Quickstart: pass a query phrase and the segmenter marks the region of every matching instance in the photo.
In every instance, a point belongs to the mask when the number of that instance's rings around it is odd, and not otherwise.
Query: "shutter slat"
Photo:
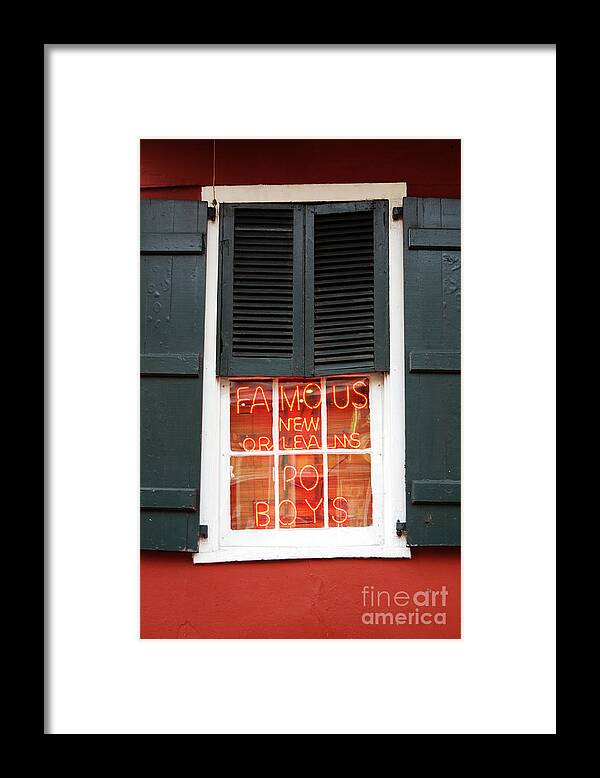
[[[323,328],[325,328],[333,325],[347,327],[346,322],[350,320],[354,321],[357,323],[367,323],[374,327],[373,317],[371,311],[350,312],[352,313],[346,312],[341,322],[335,311],[330,313],[322,311],[321,316],[323,323]]]
[[[236,321],[239,325],[232,331],[239,332],[242,337],[247,329],[255,332],[259,332],[268,324],[280,326],[283,319],[287,319],[287,314],[283,313],[280,317],[277,312],[272,310],[263,316],[261,322],[257,323],[256,318],[252,315],[256,312],[250,309],[246,318],[245,311],[241,311]],[[293,331],[287,324],[286,326],[289,331]],[[250,327],[246,325],[251,325]]]
[[[444,352],[434,351],[430,352],[422,351],[411,351],[409,355],[409,368],[411,373],[415,373],[419,372],[426,373],[432,372],[449,373],[459,373],[461,368],[460,357],[460,352]]]
[[[461,235],[459,229],[441,229],[429,228],[425,229],[415,228],[409,229],[409,236],[408,247],[411,249],[460,249],[461,243]]]
[[[140,244],[141,254],[202,254],[204,251],[204,234],[186,234],[182,233],[176,234],[146,233],[142,233]]]
[[[337,332],[329,330],[328,332],[322,335],[315,336],[315,340],[321,339],[325,342],[333,342],[345,340],[346,341],[356,341],[356,336],[352,333],[348,333],[343,331]],[[373,340],[373,329],[371,326],[370,333],[367,330],[362,341]]]
[[[373,306],[370,298],[360,298],[340,297],[337,301],[329,300],[322,302],[319,306],[319,314],[328,313],[334,313],[338,314],[339,318],[347,322],[348,330],[357,332],[360,330],[354,329],[356,325],[351,317],[345,317],[345,313],[349,305],[353,305],[356,308],[361,307],[361,313],[373,312]],[[319,326],[315,326],[315,334],[320,331],[320,323]],[[317,308],[317,299],[315,306]]]
[[[444,503],[453,504],[460,504],[461,500],[461,486],[460,481],[440,480],[435,480],[427,481],[412,481],[412,502],[415,504],[440,504]]]
[[[351,345],[345,344],[343,346],[338,342],[330,343],[320,346],[320,351],[323,362],[329,361],[338,357],[340,360],[352,356],[361,355],[361,358],[367,358],[372,349],[372,340],[367,342],[357,343]],[[343,352],[344,357],[339,357],[340,352]]]
[[[140,374],[145,375],[186,375],[194,377],[198,377],[200,369],[200,358],[198,354],[141,354]]]
[[[358,283],[354,284],[350,281],[345,281],[344,283],[332,288],[331,286],[322,287],[316,295],[314,299],[325,306],[329,301],[342,300],[351,300],[352,298],[358,301],[364,301],[369,304],[373,309],[373,298],[374,284],[362,284]]]
[[[198,489],[156,488],[141,488],[140,493],[140,501],[142,509],[194,511],[198,509]]]

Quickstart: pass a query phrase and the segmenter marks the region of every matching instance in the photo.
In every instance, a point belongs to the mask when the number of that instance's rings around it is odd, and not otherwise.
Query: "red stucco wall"
[[[141,636],[149,638],[365,638],[416,637],[447,638],[459,636],[460,608],[459,552],[445,549],[415,551],[411,560],[330,559],[250,562],[194,565],[188,556],[175,553],[147,552],[142,554],[141,597]],[[362,624],[363,613],[407,612],[408,606],[387,605],[386,592],[406,591],[410,595],[425,590],[441,591],[444,585],[448,591],[446,608],[419,606],[419,616],[428,612],[446,613],[446,624],[378,624]],[[366,586],[382,593],[379,607],[364,606],[362,589]]]
[[[141,556],[141,638],[371,638],[455,638],[460,636],[460,552],[453,549],[415,549],[411,560],[350,559],[275,561],[193,565],[189,554],[143,552]],[[460,140],[218,140],[216,144],[216,185],[406,181],[412,196],[460,197]],[[191,199],[200,198],[201,187],[212,184],[213,140],[146,140],[141,142],[141,196]],[[362,623],[377,618],[364,613],[405,613],[405,623]],[[394,604],[393,594],[406,591],[412,603]],[[422,624],[427,613],[438,614],[438,624]],[[379,605],[370,606],[370,596],[380,591]],[[432,606],[432,592],[440,592]]]

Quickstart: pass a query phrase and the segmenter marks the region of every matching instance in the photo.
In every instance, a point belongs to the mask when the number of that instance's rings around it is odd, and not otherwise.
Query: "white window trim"
[[[208,525],[208,539],[200,539],[199,550],[193,557],[194,563],[279,559],[351,557],[410,558],[411,554],[404,538],[396,535],[396,521],[405,521],[405,482],[398,474],[405,472],[404,399],[404,344],[402,220],[392,221],[392,207],[401,206],[406,193],[406,183],[364,183],[360,184],[335,184],[228,186],[216,187],[214,196],[219,204],[230,202],[291,202],[381,200],[389,200],[390,371],[384,375],[381,404],[383,429],[389,431],[382,438],[383,512],[383,526],[374,543],[362,545],[335,545],[312,546],[300,538],[291,545],[222,545],[221,517],[224,511],[221,475],[222,465],[222,382],[216,375],[216,352],[219,240],[219,207],[215,221],[208,223],[206,262],[206,308],[203,377],[202,449],[200,491],[200,523]],[[213,187],[202,187],[202,199],[210,203],[213,199]],[[352,532],[352,528],[314,531],[338,533]],[[296,537],[311,530],[302,529],[291,533]],[[388,434],[394,419],[394,434]]]

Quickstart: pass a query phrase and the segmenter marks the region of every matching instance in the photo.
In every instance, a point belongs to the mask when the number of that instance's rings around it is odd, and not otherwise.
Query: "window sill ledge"
[[[221,549],[217,551],[200,551],[194,554],[193,559],[194,564],[205,563],[235,562],[248,561],[300,559],[341,558],[411,558],[411,549],[405,545],[396,546],[362,546],[339,548],[320,548],[280,547],[276,548],[254,547],[233,547]]]

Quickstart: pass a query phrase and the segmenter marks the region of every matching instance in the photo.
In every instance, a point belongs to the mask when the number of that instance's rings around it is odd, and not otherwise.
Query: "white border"
[[[389,200],[390,372],[383,377],[382,405],[383,429],[391,429],[391,418],[400,420],[395,434],[382,435],[383,485],[383,537],[374,530],[363,545],[340,545],[333,548],[327,546],[309,546],[310,530],[303,529],[305,540],[301,545],[245,545],[251,541],[241,541],[234,548],[221,539],[224,507],[221,473],[223,430],[221,407],[223,389],[216,375],[216,346],[219,238],[220,224],[218,206],[216,219],[208,224],[207,241],[205,345],[204,350],[202,451],[200,485],[200,523],[208,525],[208,539],[200,539],[199,550],[193,557],[194,563],[255,560],[263,559],[346,557],[387,557],[410,558],[410,552],[404,536],[398,537],[395,529],[396,521],[405,519],[404,480],[396,475],[404,472],[404,377],[402,220],[392,221],[392,207],[401,206],[407,191],[406,183],[360,183],[356,184],[225,186],[203,186],[202,199],[209,202],[279,202],[348,201],[382,199]]]
[[[247,734],[271,733],[390,734],[551,734],[555,733],[556,403],[556,50],[483,45],[357,45],[288,47],[199,45],[162,48],[54,44],[46,49],[48,89],[48,252],[47,263],[48,407],[46,591],[48,595],[48,734]],[[197,138],[200,132],[205,138],[398,138],[462,138],[464,258],[463,355],[463,640],[327,639],[250,640],[139,639],[139,310],[139,225],[134,217],[139,197],[139,138]],[[232,593],[213,566],[195,566],[183,582],[181,556],[144,554],[149,575],[144,598],[149,609],[161,590],[173,605],[168,624],[203,623],[202,599],[225,604]],[[441,572],[445,553],[416,550],[412,564],[357,564],[360,584],[397,580],[402,589],[420,580],[420,559],[433,555]],[[286,605],[305,600],[319,574],[327,586],[333,562],[291,565],[304,571],[291,592],[280,591]],[[417,183],[421,161],[398,160],[396,178]],[[511,466],[511,502],[494,499],[498,476]],[[239,587],[253,586],[255,571],[242,567],[234,576]],[[502,217],[509,225],[509,240],[490,241]],[[309,110],[298,103],[300,84],[310,84]],[[316,625],[317,609],[306,607],[301,624]],[[166,676],[171,667],[186,668],[176,683]],[[276,634],[275,621],[266,612],[261,624]],[[256,83],[266,98],[256,111]],[[514,530],[513,536],[499,539],[498,527]],[[272,563],[273,573],[288,571],[288,564]],[[112,283],[98,283],[99,267]],[[156,110],[159,97],[171,110]]]

